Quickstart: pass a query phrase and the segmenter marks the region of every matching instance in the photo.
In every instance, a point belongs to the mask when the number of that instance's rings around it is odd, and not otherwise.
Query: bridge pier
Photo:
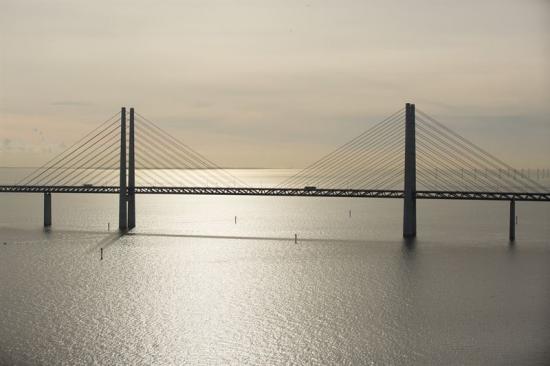
[[[45,191],[44,196],[44,227],[51,227],[52,222],[51,205],[51,193]]]
[[[515,240],[515,228],[516,224],[515,217],[516,217],[515,210],[515,200],[511,200],[510,203],[510,209],[509,228],[509,238],[510,242],[514,242]]]
[[[128,229],[131,229],[135,227],[135,209],[136,211],[135,202],[135,164],[134,141],[134,108],[130,108],[129,127],[129,144],[128,179]]]
[[[127,230],[128,226],[127,217],[127,195],[126,172],[126,108],[122,107],[121,112],[121,125],[120,158],[120,170],[119,174],[120,180],[119,205],[119,230],[123,231]]]
[[[406,105],[405,128],[405,156],[404,185],[404,205],[403,228],[403,237],[408,238],[414,238],[416,235],[416,169],[415,124],[415,105],[407,103]]]

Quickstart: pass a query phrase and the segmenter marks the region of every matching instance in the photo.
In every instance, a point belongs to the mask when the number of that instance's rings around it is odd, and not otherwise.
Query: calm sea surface
[[[175,196],[137,195],[137,227],[130,235],[117,235],[117,195],[53,195],[53,228],[47,232],[42,229],[42,194],[0,194],[0,364],[26,365],[91,364],[176,365],[276,365],[281,364],[370,365],[550,365],[550,203],[518,203],[517,244],[508,244],[508,202],[418,201],[418,239],[410,245],[401,240],[402,200],[372,199]],[[279,182],[285,172],[256,170],[238,173],[250,182],[267,185]],[[22,172],[0,170],[4,183]]]

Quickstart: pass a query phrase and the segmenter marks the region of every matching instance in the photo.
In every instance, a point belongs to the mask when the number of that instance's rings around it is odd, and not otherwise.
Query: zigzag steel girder
[[[173,194],[196,195],[226,195],[249,196],[277,196],[300,197],[346,197],[369,198],[403,198],[403,190],[368,190],[346,189],[324,189],[268,188],[241,188],[219,187],[165,187],[143,186],[135,188],[135,194]],[[416,199],[468,200],[519,201],[550,201],[550,193],[528,192],[486,192],[464,191],[416,191]],[[119,186],[15,186],[1,185],[0,193],[46,193],[119,194]]]

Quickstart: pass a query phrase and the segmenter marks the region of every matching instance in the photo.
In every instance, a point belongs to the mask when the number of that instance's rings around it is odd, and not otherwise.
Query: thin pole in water
[[[103,260],[103,248],[100,248],[100,260]]]
[[[234,219],[235,224],[237,224],[237,216],[235,216]]]
[[[108,224],[108,231],[110,231],[110,221]]]
[[[297,235],[295,232],[295,244],[297,244]]]
[[[349,213],[349,217],[351,218],[352,217],[352,213],[350,208]]]

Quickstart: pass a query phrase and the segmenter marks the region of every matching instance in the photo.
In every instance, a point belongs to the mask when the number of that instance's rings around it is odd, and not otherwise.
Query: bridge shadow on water
[[[44,233],[49,239],[54,239],[67,234],[84,235],[84,237],[72,238],[78,240],[94,241],[100,239],[87,250],[87,253],[91,253],[114,244],[125,236],[133,237],[155,237],[178,238],[201,239],[240,240],[290,242],[294,243],[295,239],[293,236],[286,237],[282,236],[259,236],[199,234],[161,233],[136,232],[132,231],[127,232],[94,230],[56,229],[46,228],[39,230]],[[297,236],[297,243],[334,243],[363,244],[373,241],[366,239],[325,238],[305,237]],[[6,228],[5,232],[10,238],[3,240],[6,242],[13,242],[11,237],[23,237],[28,236],[35,239],[35,234],[39,231],[34,228],[30,229],[16,228]],[[411,240],[403,240],[403,247],[409,252],[414,251],[416,244],[416,239]],[[394,243],[397,241],[391,240],[373,240],[377,242],[386,241]]]
[[[43,243],[43,239],[61,242],[65,240],[80,242],[85,243],[87,248],[85,252],[87,254],[95,253],[102,248],[106,248],[113,245],[123,237],[126,233],[117,231],[85,230],[63,229],[41,228],[14,228],[0,226],[0,230],[1,234],[0,243],[4,245],[26,245],[34,243]]]
[[[154,233],[143,233],[129,232],[125,234],[131,236],[156,237],[181,238],[210,239],[237,240],[271,241],[290,242],[295,242],[295,237],[283,237],[261,236],[248,236],[226,235],[211,235],[189,234],[176,234]],[[323,243],[336,243],[363,244],[369,241],[366,240],[333,238],[303,238],[297,237],[297,244],[305,242],[316,243],[314,242]]]
[[[118,240],[124,236],[124,233],[116,232],[115,233],[111,233],[97,243],[89,249],[86,253],[89,254],[96,252],[98,249],[102,248],[106,248],[112,245],[118,241]]]

